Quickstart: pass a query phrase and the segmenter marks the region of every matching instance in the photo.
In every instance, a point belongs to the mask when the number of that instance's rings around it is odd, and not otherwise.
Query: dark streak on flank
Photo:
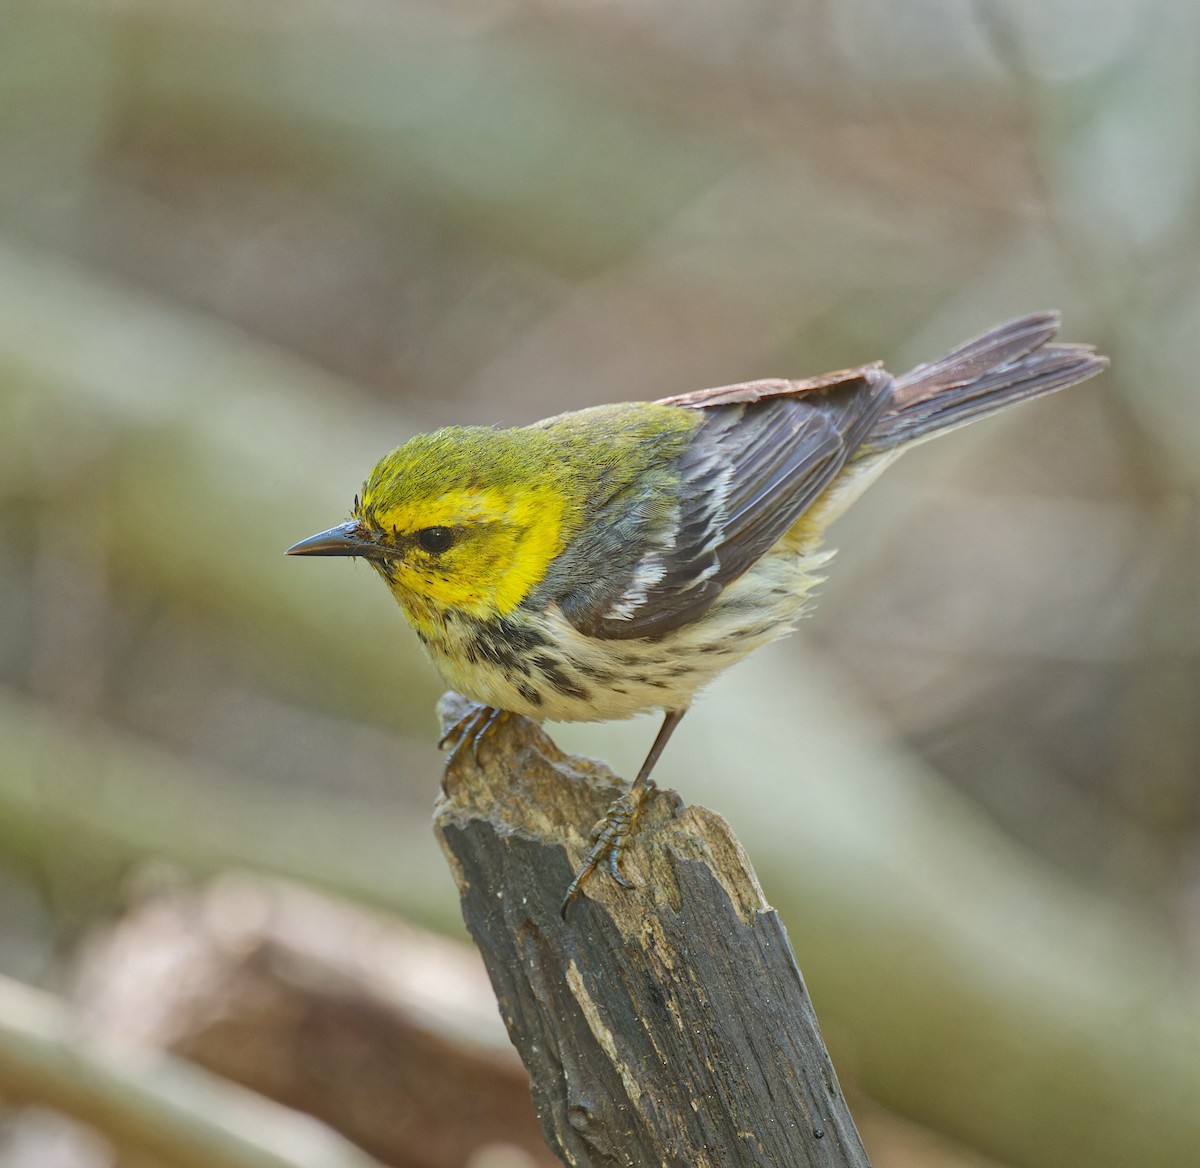
[[[532,655],[538,650],[551,644],[550,639],[532,624],[506,618],[491,621],[467,620],[462,623],[471,625],[471,636],[462,643],[461,651],[471,665],[485,662],[497,667],[509,675],[530,676]],[[523,695],[532,703],[533,698]]]
[[[543,699],[541,693],[530,685],[523,682],[516,685],[517,691],[524,700],[533,706],[540,707],[543,703]]]
[[[551,639],[532,623],[520,623],[509,618],[501,618],[493,622],[490,626],[498,636],[515,649],[521,651],[528,651],[552,644]]]
[[[539,654],[532,659],[532,665],[537,668],[554,689],[565,696],[585,701],[590,699],[590,692],[569,677],[558,661],[545,654]]]
[[[609,685],[620,677],[621,675],[613,671],[571,658],[569,664],[576,672],[591,681],[603,686]]]

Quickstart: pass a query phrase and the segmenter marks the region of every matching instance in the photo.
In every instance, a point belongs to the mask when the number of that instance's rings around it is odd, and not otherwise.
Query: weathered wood
[[[564,890],[588,846],[586,833],[623,786],[603,764],[563,755],[534,724],[514,717],[481,745],[478,759],[462,758],[448,771],[435,823],[461,892],[464,918],[485,959],[509,1033],[530,1073],[535,1104],[548,1142],[565,1163],[592,1168],[615,1166],[771,1166],[775,1168],[867,1168],[868,1161],[836,1078],[783,926],[765,900],[748,860],[725,821],[705,808],[685,807],[673,792],[656,792],[647,803],[623,867],[637,887],[623,890],[604,873],[596,875],[563,921],[559,910]],[[459,695],[446,695],[442,717],[452,722],[464,709]]]

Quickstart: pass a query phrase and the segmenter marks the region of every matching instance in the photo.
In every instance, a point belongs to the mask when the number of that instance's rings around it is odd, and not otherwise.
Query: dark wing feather
[[[590,560],[601,573],[558,599],[570,622],[587,635],[605,638],[655,637],[701,616],[721,591],[777,542],[826,487],[869,432],[890,400],[893,379],[876,366],[865,366],[805,382],[765,381],[719,388],[667,399],[662,403],[704,411],[704,419],[677,465],[676,506],[645,515],[615,550],[612,538],[604,540],[604,560],[580,548],[580,564]],[[616,499],[612,515],[627,522],[628,500]]]

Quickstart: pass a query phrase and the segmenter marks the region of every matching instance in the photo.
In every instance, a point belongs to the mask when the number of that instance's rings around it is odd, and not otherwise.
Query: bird
[[[475,753],[507,718],[518,715],[537,721],[607,721],[654,710],[664,716],[655,740],[633,782],[595,827],[591,849],[564,893],[563,914],[599,865],[628,887],[621,865],[657,761],[699,690],[752,651],[791,632],[808,608],[832,553],[824,548],[825,530],[905,449],[986,416],[1092,378],[1110,364],[1089,345],[1055,343],[1060,314],[1046,311],[1011,320],[900,376],[873,362],[802,380],[761,379],[658,399],[586,407],[521,427],[453,426],[414,437],[378,460],[355,497],[349,520],[292,545],[289,555],[361,557],[381,575],[445,682],[475,703],[441,742],[450,749],[449,766],[467,750]]]

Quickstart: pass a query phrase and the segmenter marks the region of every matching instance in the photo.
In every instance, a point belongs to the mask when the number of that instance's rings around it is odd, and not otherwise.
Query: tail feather
[[[1083,381],[1108,367],[1108,358],[1096,354],[1090,345],[1049,343],[1059,328],[1059,314],[1049,312],[1030,315],[1001,325],[963,345],[937,361],[924,364],[895,379],[891,407],[876,421],[863,451],[876,452],[932,437],[1021,401],[1029,400]]]

